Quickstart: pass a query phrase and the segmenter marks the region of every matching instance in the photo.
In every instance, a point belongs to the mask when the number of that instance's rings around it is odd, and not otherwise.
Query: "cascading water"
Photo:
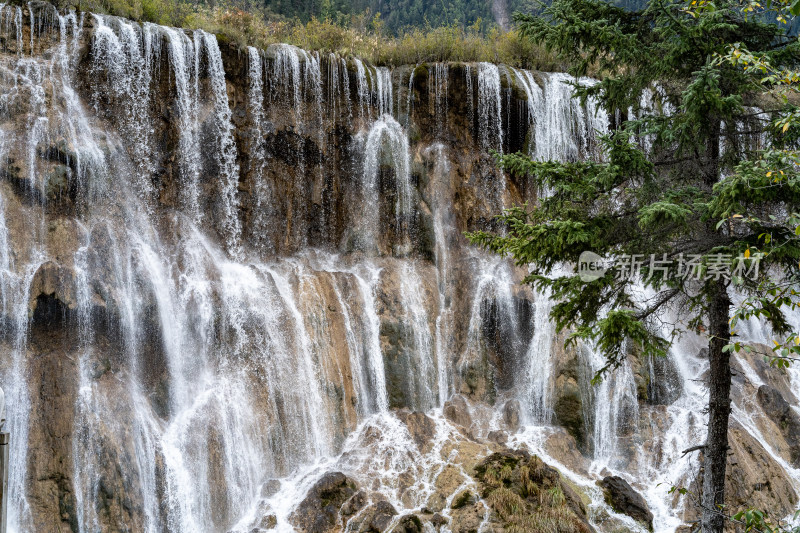
[[[523,398],[527,416],[530,423],[549,424],[552,420],[552,389],[554,385],[551,380],[553,363],[552,358],[554,339],[554,329],[549,317],[554,303],[546,293],[537,293],[534,307],[533,334],[525,358],[527,362],[526,375],[524,387],[525,394]]]
[[[405,513],[438,502],[445,517],[457,519],[451,506],[458,492],[476,487],[467,467],[455,466],[460,452],[480,446],[443,417],[445,403],[459,393],[474,403],[474,434],[481,439],[500,422],[499,407],[519,402],[524,430],[512,438],[549,457],[542,436],[558,433],[560,382],[570,379],[586,413],[586,434],[593,447],[590,468],[566,473],[601,507],[592,476],[606,468],[641,484],[689,473],[678,452],[702,439],[702,388],[691,381],[706,365],[691,342],[672,350],[679,386],[659,410],[637,402],[639,370],[630,361],[596,388],[587,379],[603,357],[584,346],[576,364],[558,344],[548,317],[552,301],[518,285],[525,272],[464,244],[463,231],[480,227],[486,216],[504,205],[492,185],[475,181],[473,166],[527,133],[534,158],[570,160],[595,156],[595,131],[606,128],[603,112],[571,99],[565,76],[508,69],[527,97],[527,109],[501,83],[501,68],[487,63],[466,66],[466,80],[456,79],[443,62],[428,69],[428,95],[415,90],[415,70],[396,70],[283,45],[231,55],[212,35],[91,15],[55,14],[52,8],[33,4],[25,8],[0,5],[0,297],[2,302],[0,378],[6,392],[11,449],[9,526],[11,531],[105,530],[248,532],[272,516],[279,531],[290,531],[290,516],[310,485],[328,468],[339,468]],[[796,487],[799,473],[759,431],[758,412],[743,403],[733,413]],[[661,531],[681,524],[662,490],[650,487],[645,492]],[[412,416],[401,409],[426,410],[431,419],[428,449],[398,416]],[[656,462],[630,451],[644,422],[652,421]],[[458,136],[459,122],[447,118],[464,97],[471,131]],[[452,492],[436,500],[443,471],[452,477]],[[445,144],[455,137],[478,141],[465,147]],[[407,136],[428,122],[425,141]],[[480,503],[479,524],[489,524],[488,506]],[[520,202],[514,187],[506,187],[505,198]],[[505,188],[504,175],[490,176]]]
[[[356,91],[357,99],[359,103],[360,115],[370,120],[372,111],[370,104],[370,99],[371,87],[368,79],[367,78],[367,72],[363,62],[359,58],[354,58],[353,61],[355,66],[356,82]]]
[[[377,84],[377,94],[378,100],[377,105],[377,109],[380,115],[393,115],[393,89],[391,75],[391,71],[386,67],[377,67],[375,71],[375,76]]]
[[[273,64],[273,79],[276,85],[274,89],[273,99],[286,98],[288,95],[291,99],[291,105],[297,121],[301,120],[300,113],[300,109],[302,93],[302,87],[300,65],[300,51],[292,46],[284,44],[280,44],[270,47],[275,55],[275,60]]]
[[[431,115],[434,119],[437,126],[437,135],[442,136],[442,129],[447,123],[448,101],[448,75],[449,71],[447,63],[436,63],[429,72],[428,86],[429,90],[428,100],[431,106]]]
[[[264,121],[264,101],[263,64],[261,55],[255,47],[248,47],[248,76],[249,84],[247,97],[248,101],[248,112],[252,121],[249,151],[251,155],[250,172],[255,181],[254,190],[256,218],[253,223],[253,235],[263,247],[264,236],[268,231],[268,225],[271,217],[270,208],[272,195],[266,175],[267,155],[263,142],[264,133],[262,125]]]
[[[198,224],[202,217],[199,204],[199,173],[200,147],[198,135],[198,104],[199,92],[197,79],[199,70],[195,43],[182,32],[171,28],[164,28],[160,30],[166,37],[170,67],[175,80],[176,102],[178,109],[180,135],[178,153],[182,182],[182,194],[184,207],[194,223]]]
[[[224,68],[222,62],[221,53],[215,36],[201,31],[202,38],[207,56],[207,65],[211,88],[213,95],[217,131],[219,158],[219,166],[218,170],[221,182],[220,192],[222,217],[218,224],[222,229],[226,242],[226,246],[230,253],[235,256],[240,255],[240,239],[241,229],[238,214],[239,205],[238,194],[239,169],[236,161],[237,149],[232,134],[231,113],[228,101]]]
[[[502,151],[503,147],[501,82],[498,65],[487,63],[479,63],[477,67],[477,84],[478,104],[477,108],[480,145],[483,151],[494,150]]]
[[[470,65],[465,65],[465,72],[466,93],[467,107],[467,118],[469,127],[472,128],[475,120],[475,99],[473,77],[473,67]]]
[[[405,133],[401,126],[390,115],[383,115],[372,124],[364,142],[363,195],[361,207],[363,215],[362,222],[365,246],[370,249],[375,246],[379,237],[375,230],[380,227],[380,204],[379,181],[381,169],[385,157],[394,171],[394,177],[397,184],[397,199],[395,203],[394,210],[399,246],[407,246],[410,235],[408,226],[413,207],[412,187],[410,180],[410,157],[408,141]]]

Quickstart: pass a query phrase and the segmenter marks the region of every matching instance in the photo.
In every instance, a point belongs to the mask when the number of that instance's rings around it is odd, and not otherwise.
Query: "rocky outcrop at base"
[[[647,526],[648,530],[653,531],[653,514],[649,509],[645,500],[639,493],[635,491],[627,481],[618,476],[608,476],[597,483],[603,490],[605,500],[615,511],[629,516]]]
[[[357,486],[355,482],[340,472],[333,472],[325,475],[310,489],[307,495],[292,515],[291,520],[300,532],[307,533],[324,533],[335,531],[340,522],[340,511],[345,503],[357,494]]]
[[[544,463],[540,458],[523,451],[506,451],[493,454],[479,464],[475,469],[476,478],[480,483],[483,499],[491,510],[491,520],[502,528],[526,532],[547,531],[551,530],[563,533],[589,533],[594,531],[588,520],[585,507],[578,496],[562,479],[558,471]]]

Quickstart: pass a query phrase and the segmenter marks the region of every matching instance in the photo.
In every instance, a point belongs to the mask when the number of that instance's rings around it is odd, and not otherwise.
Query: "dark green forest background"
[[[497,24],[496,12],[497,8],[506,13],[509,19],[516,12],[535,13],[544,8],[539,0],[264,0],[260,3],[256,0],[245,0],[251,8],[262,9],[271,18],[295,19],[305,23],[315,17],[347,26],[354,17],[372,21],[377,14],[386,31],[392,35],[398,35],[412,28],[430,29],[444,26],[469,27],[485,32]],[[646,2],[642,0],[610,0],[617,5],[633,10],[642,8]],[[795,20],[794,31],[796,32],[800,24]],[[499,4],[493,12],[493,3]],[[209,0],[213,5],[214,0]]]
[[[366,14],[371,17],[378,13],[387,31],[396,35],[409,28],[432,28],[455,25],[461,27],[476,26],[485,31],[496,23],[492,8],[493,0],[265,0],[264,7],[273,14],[289,18],[297,18],[305,23],[313,17],[343,23],[355,16]],[[538,3],[532,0],[505,0],[506,12],[510,15],[516,11],[531,12],[538,9]]]

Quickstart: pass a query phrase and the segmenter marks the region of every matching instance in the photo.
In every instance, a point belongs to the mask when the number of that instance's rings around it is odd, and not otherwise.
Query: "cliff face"
[[[263,51],[232,48],[210,35],[84,14],[60,14],[47,4],[31,3],[26,8],[0,6],[0,293],[2,304],[0,376],[8,399],[12,454],[10,523],[15,531],[250,531],[256,507],[285,526],[286,503],[267,488],[318,461],[371,446],[376,441],[362,424],[400,408],[424,411],[458,404],[471,417],[450,416],[478,440],[500,425],[562,425],[566,430],[542,449],[590,481],[587,464],[607,465],[645,482],[670,470],[682,442],[698,438],[703,421],[693,413],[701,393],[683,389],[690,373],[704,364],[690,348],[681,364],[636,361],[597,390],[587,384],[601,357],[587,348],[565,350],[546,318],[552,303],[518,284],[523,271],[467,246],[462,232],[492,226],[496,212],[537,197],[531,183],[513,181],[497,170],[490,151],[526,151],[540,158],[597,158],[595,129],[605,129],[604,113],[570,100],[565,75],[527,72],[489,64],[424,64],[388,69],[281,45]],[[786,436],[766,445],[760,436],[742,445],[774,475],[786,512],[797,498],[780,462],[792,455]],[[365,480],[376,474],[365,457],[349,466]],[[393,502],[413,508],[425,500],[410,498]],[[393,499],[389,480],[377,492]],[[641,451],[642,439],[652,439],[652,450]]]

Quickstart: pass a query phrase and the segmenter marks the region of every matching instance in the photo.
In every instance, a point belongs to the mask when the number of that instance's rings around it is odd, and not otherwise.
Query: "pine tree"
[[[736,294],[757,293],[765,284],[797,279],[800,251],[790,214],[800,210],[800,187],[797,160],[760,145],[765,135],[774,147],[793,142],[794,128],[773,127],[797,109],[774,93],[774,84],[755,77],[734,59],[737,46],[781,71],[798,67],[800,44],[781,24],[770,23],[737,2],[650,0],[642,10],[629,11],[599,0],[557,0],[539,16],[516,15],[523,34],[554,51],[574,66],[572,74],[598,73],[598,84],[574,84],[576,96],[595,99],[612,117],[611,133],[603,138],[604,153],[600,161],[537,162],[520,153],[498,157],[503,168],[517,179],[533,179],[543,193],[534,205],[511,208],[499,217],[506,224],[503,233],[478,232],[467,235],[474,243],[513,258],[517,264],[532,266],[526,282],[549,291],[556,302],[551,315],[558,329],[570,331],[569,339],[593,342],[608,358],[597,379],[623,362],[626,344],[635,343],[643,356],[665,356],[673,338],[683,330],[694,330],[708,336],[709,378],[708,437],[703,445],[702,531],[721,533],[725,520],[724,497],[731,381],[730,354],[737,341],[731,338],[731,298]],[[558,265],[578,263],[583,251],[626,261],[594,280],[584,281],[577,273],[559,274]],[[788,331],[784,306],[774,305],[758,316],[779,333]],[[683,319],[665,333],[657,319],[670,309]],[[633,273],[637,260],[643,260],[638,282],[622,272]],[[779,166],[784,179],[774,187],[773,168]],[[648,299],[637,296],[637,285],[652,291]],[[765,234],[774,246],[764,248]]]

